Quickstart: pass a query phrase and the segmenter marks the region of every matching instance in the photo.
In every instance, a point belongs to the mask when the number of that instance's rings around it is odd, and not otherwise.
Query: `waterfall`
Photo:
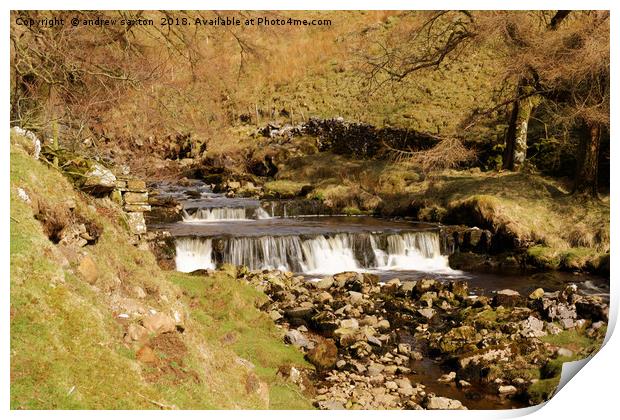
[[[267,269],[277,269],[285,271],[303,271],[301,241],[298,236],[289,236],[277,237],[268,236],[255,238],[250,237],[242,238],[233,238],[226,240],[226,244],[223,256],[223,262],[230,263],[234,265],[246,265],[250,270]]]
[[[435,232],[416,232],[412,233],[395,234],[387,236],[387,251],[377,250],[374,252],[380,254],[382,258],[376,258],[379,262],[378,268],[384,269],[397,270],[438,271],[449,269],[448,260],[447,256],[441,255],[440,248],[439,235]]]
[[[255,211],[255,215],[256,219],[261,220],[267,219],[271,219],[272,218],[267,211],[260,207],[257,207]]]
[[[405,232],[396,234],[354,233],[340,233],[332,235],[318,235],[307,238],[296,236],[228,237],[218,238],[217,253],[212,252],[212,239],[177,238],[177,270],[182,271],[190,271],[203,268],[213,268],[216,263],[228,263],[247,266],[251,270],[274,269],[312,274],[332,274],[345,271],[352,271],[365,269],[430,271],[437,272],[451,272],[447,256],[441,254],[438,232]]]
[[[176,243],[176,256],[175,261],[177,270],[183,272],[191,272],[200,269],[214,269],[215,265],[212,261],[212,239],[196,238],[177,238]]]
[[[302,247],[304,256],[303,272],[314,274],[333,274],[344,271],[352,271],[360,268],[354,254],[351,244],[351,239],[349,234],[338,234],[333,237],[326,238],[322,236],[307,240],[302,243]]]
[[[193,213],[191,214],[183,210],[183,222],[207,222],[227,220],[247,220],[245,208],[240,208],[222,207],[220,208],[204,208],[198,209]]]

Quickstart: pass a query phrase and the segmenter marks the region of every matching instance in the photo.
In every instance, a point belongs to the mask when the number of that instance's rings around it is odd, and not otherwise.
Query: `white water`
[[[313,274],[333,274],[345,271],[353,271],[367,269],[388,270],[392,271],[407,270],[454,273],[448,264],[448,258],[440,253],[439,236],[437,232],[411,232],[384,236],[382,242],[380,235],[364,233],[358,234],[343,233],[326,237],[322,235],[307,239],[302,239],[298,236],[275,236],[228,238],[221,239],[223,245],[222,262],[246,266],[251,270],[275,269]],[[177,238],[177,253],[176,262],[178,271],[190,271],[203,268],[213,268],[215,263],[212,251],[212,239]],[[379,243],[385,244],[383,249]]]
[[[271,219],[272,218],[267,211],[260,207],[258,207],[257,209],[256,207],[255,214],[256,218],[259,220]]]
[[[320,236],[303,242],[302,247],[304,259],[303,272],[310,274],[334,274],[340,272],[357,270],[360,268],[354,254],[350,241],[349,235],[345,234],[338,234],[333,237],[327,238]]]
[[[449,265],[447,256],[441,255],[440,248],[439,237],[437,233],[429,232],[419,232],[417,233],[407,233],[391,235],[387,237],[387,253],[380,249],[374,250],[377,257],[378,265],[378,269],[397,270],[409,270],[439,272],[453,272]]]
[[[247,220],[245,208],[238,208],[223,207],[219,208],[205,208],[197,209],[194,213],[190,214],[183,209],[183,221],[191,223],[194,222],[211,222],[227,220]]]
[[[177,270],[183,272],[191,272],[200,269],[214,269],[215,265],[212,261],[212,239],[196,238],[183,238],[176,241],[176,256],[175,261]]]

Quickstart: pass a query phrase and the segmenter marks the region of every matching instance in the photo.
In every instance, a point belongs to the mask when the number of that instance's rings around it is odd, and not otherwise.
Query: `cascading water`
[[[177,270],[183,272],[191,272],[200,269],[214,269],[215,265],[212,261],[212,240],[208,238],[179,238],[176,242],[176,256],[175,261]]]
[[[387,252],[379,251],[383,258],[377,258],[379,269],[402,270],[435,271],[449,270],[448,260],[447,256],[441,255],[440,248],[439,234],[432,232],[418,232],[414,233],[405,233],[387,236]]]
[[[246,220],[246,212],[245,208],[240,208],[222,207],[220,208],[201,208],[190,214],[187,211],[183,210],[183,222],[212,222],[226,220]]]
[[[267,211],[260,207],[257,207],[255,211],[255,216],[257,220],[263,220],[270,219],[272,218]],[[273,215],[273,211],[272,209],[272,213]]]
[[[435,232],[405,232],[392,234],[354,233],[340,233],[332,235],[318,235],[306,238],[294,235],[288,236],[230,237],[201,239],[177,237],[177,270],[182,271],[190,271],[202,268],[212,268],[216,262],[222,262],[247,266],[250,270],[275,269],[313,274],[332,274],[344,271],[352,271],[364,269],[450,272],[447,257],[440,253],[439,233]],[[217,242],[217,253],[212,250],[213,241]],[[198,246],[201,241],[205,243],[203,247]]]

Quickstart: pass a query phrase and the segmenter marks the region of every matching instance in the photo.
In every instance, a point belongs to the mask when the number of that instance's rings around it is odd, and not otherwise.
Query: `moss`
[[[304,190],[306,193],[310,191],[312,187],[308,184],[304,183],[287,180],[278,180],[276,181],[271,181],[264,184],[265,192],[267,196],[272,196],[276,198],[292,198],[303,195]]]
[[[541,340],[547,343],[560,347],[564,347],[569,349],[576,353],[583,352],[585,357],[593,347],[599,348],[596,346],[603,343],[597,343],[591,338],[590,338],[580,331],[572,329],[573,330],[565,330],[555,335],[548,335],[541,337]]]
[[[527,391],[528,396],[531,403],[535,405],[539,404],[551,398],[556,390],[559,383],[559,377],[556,377],[548,379],[542,379],[530,385]]]
[[[558,269],[560,266],[560,257],[557,251],[549,247],[544,246],[540,245],[536,245],[527,249],[526,254],[527,254],[528,262],[538,268],[552,270]]]

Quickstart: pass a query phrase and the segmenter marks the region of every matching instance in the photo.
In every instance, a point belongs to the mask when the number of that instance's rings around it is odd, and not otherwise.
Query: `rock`
[[[144,318],[142,322],[143,325],[150,333],[159,334],[176,331],[176,324],[175,320],[171,317],[162,313],[155,313],[157,314],[152,314]]]
[[[527,319],[520,322],[521,334],[524,337],[541,337],[545,335],[544,326],[544,322],[533,316],[529,316]]]
[[[428,319],[430,319],[434,316],[436,312],[434,309],[430,308],[426,308],[422,309],[419,309],[417,312],[424,317]]]
[[[530,300],[531,299],[534,300],[541,299],[544,295],[544,289],[540,288],[539,288],[535,290],[529,295]]]
[[[559,322],[563,329],[570,329],[574,327],[575,325],[575,323],[573,319],[569,318],[560,319],[560,321]]]
[[[367,326],[376,327],[378,323],[378,319],[376,315],[367,315],[362,319],[359,321],[360,326]]]
[[[601,321],[608,322],[609,314],[609,307],[601,302],[598,302],[590,298],[576,302],[576,305],[575,303],[577,315],[581,318],[589,319],[594,322]]]
[[[343,369],[346,365],[347,364],[345,360],[338,360],[336,364],[336,367],[339,369]]]
[[[426,406],[425,408],[431,410],[461,410],[466,409],[460,401],[451,399],[444,397],[432,397],[427,399]]]
[[[144,327],[140,325],[136,324],[129,324],[127,331],[126,338],[131,341],[136,341],[141,343],[145,343],[149,337],[149,331]]]
[[[447,374],[443,374],[437,381],[441,383],[450,383],[454,381],[456,377],[456,372],[452,372],[454,371],[451,372]]]
[[[563,331],[561,327],[560,327],[555,324],[551,323],[547,323],[546,328],[546,330],[549,334],[556,335]]]
[[[382,320],[380,320],[376,325],[377,330],[384,332],[385,332],[389,331],[391,327],[389,321],[384,319]]]
[[[386,389],[391,390],[396,390],[398,389],[398,385],[393,381],[386,381],[384,385]]]
[[[573,357],[573,353],[574,354],[571,350],[564,348],[559,348],[558,350],[557,348],[556,355],[559,357],[565,357],[569,358]]]
[[[411,347],[409,344],[405,343],[399,343],[397,347],[399,353],[406,356],[409,356],[411,352]]]
[[[407,396],[411,396],[415,394],[415,390],[412,385],[410,380],[407,378],[399,378],[394,380],[398,387],[398,392],[403,395]]]
[[[133,291],[134,289],[134,296],[139,299],[143,299],[147,296],[145,291],[139,286],[134,286]]]
[[[148,204],[125,204],[123,208],[127,212],[147,212],[151,211],[152,207]]]
[[[415,288],[417,282],[413,281],[404,281],[401,286],[400,289],[401,293],[406,296],[410,296]]]
[[[359,292],[351,291],[348,292],[348,293],[351,303],[355,304],[359,303],[363,301],[363,294]]]
[[[500,385],[498,389],[498,394],[499,394],[503,396],[513,395],[517,393],[518,391],[516,387],[512,385]]]
[[[285,310],[285,314],[287,318],[291,319],[292,318],[306,319],[307,320],[311,318],[314,315],[315,311],[314,307],[310,306],[311,307],[305,307],[301,306],[299,307]]]
[[[423,279],[418,281],[417,281],[415,289],[417,293],[421,295],[422,294],[427,291],[429,291],[437,289],[438,282],[434,279]]]
[[[468,297],[469,293],[468,289],[468,285],[466,281],[451,281],[449,287],[450,291],[456,296],[461,298],[465,298]]]
[[[314,283],[315,288],[325,290],[325,289],[329,289],[333,286],[334,282],[334,278],[332,277],[326,277]]]
[[[438,296],[436,292],[425,292],[420,296],[419,301],[421,302],[425,302],[429,308],[433,306],[433,302],[437,300]]]
[[[130,179],[126,181],[126,188],[131,191],[137,192],[141,192],[145,190],[146,190],[146,183],[144,180],[134,179]]]
[[[345,407],[342,402],[337,401],[333,400],[330,400],[326,401],[319,401],[318,404],[319,408],[323,410],[345,410]]]
[[[328,303],[333,301],[333,298],[331,294],[325,291],[323,291],[317,296],[317,300],[321,303]]]
[[[97,280],[99,275],[97,266],[93,260],[90,256],[86,256],[81,259],[78,267],[78,271],[85,280],[90,284],[94,284]]]
[[[277,311],[273,310],[269,312],[269,314],[270,318],[275,322],[283,318],[281,314]]]
[[[497,307],[499,306],[510,307],[519,306],[523,300],[521,295],[517,291],[509,289],[505,289],[497,292],[496,293],[493,299],[493,306]]]
[[[146,223],[142,212],[130,212],[126,213],[127,217],[127,221],[130,231],[134,234],[140,235],[147,233]]]
[[[309,350],[306,356],[306,359],[320,370],[325,370],[333,368],[337,362],[338,350],[333,340],[329,339],[321,339],[315,344],[314,348]]]
[[[355,319],[345,319],[340,321],[340,327],[343,328],[347,329],[358,330],[359,328],[359,324],[357,320]]]
[[[89,170],[84,175],[83,189],[92,193],[98,194],[109,193],[116,187],[116,176],[108,169],[98,163],[92,163]]]
[[[291,344],[297,347],[302,348],[308,349],[313,347],[312,343],[306,338],[304,334],[297,330],[289,330],[284,337],[284,341],[289,344]]]
[[[466,388],[471,386],[471,383],[468,382],[464,380],[459,380],[458,382],[458,386],[461,388]]]

